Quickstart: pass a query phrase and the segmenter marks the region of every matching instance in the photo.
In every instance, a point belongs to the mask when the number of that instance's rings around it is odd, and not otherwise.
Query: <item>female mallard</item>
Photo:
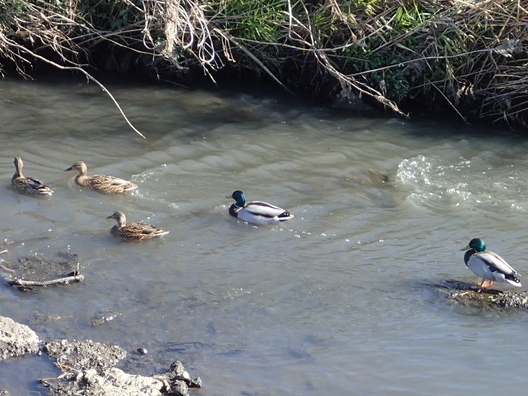
[[[99,175],[87,176],[87,165],[82,161],[77,161],[70,167],[64,170],[67,171],[76,170],[80,172],[75,178],[76,183],[81,186],[87,186],[96,191],[101,193],[112,194],[117,194],[136,189],[138,186],[130,181],[112,176],[104,175]]]
[[[481,288],[492,286],[493,281],[502,282],[506,282],[517,287],[521,286],[520,280],[515,276],[517,273],[504,259],[497,254],[491,251],[486,251],[486,245],[483,240],[476,238],[470,241],[468,246],[461,250],[467,250],[464,256],[464,260],[468,268],[479,277],[483,279],[477,286]]]
[[[126,223],[126,219],[125,214],[121,211],[115,211],[112,215],[107,217],[109,219],[115,219],[118,225],[114,225],[111,230],[111,234],[124,240],[139,241],[146,239],[161,237],[169,233],[169,231],[165,231],[155,226],[140,222],[136,222]]]
[[[229,208],[229,214],[244,221],[252,224],[261,225],[280,222],[288,220],[294,217],[294,216],[284,209],[268,203],[259,201],[247,201],[244,193],[239,190],[233,191],[232,198],[236,201]]]
[[[19,192],[28,194],[41,195],[52,195],[53,191],[47,186],[38,180],[30,177],[25,177],[22,173],[23,162],[21,157],[15,157],[14,162],[16,170],[12,177],[11,182],[12,186]]]

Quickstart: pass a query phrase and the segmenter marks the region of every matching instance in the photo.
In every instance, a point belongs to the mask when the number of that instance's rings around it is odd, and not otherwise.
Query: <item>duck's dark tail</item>
[[[288,211],[285,211],[278,216],[278,217],[280,221],[285,221],[290,219],[294,217],[294,216],[289,213]]]
[[[512,285],[517,287],[521,287],[521,283],[519,279],[514,275],[516,274],[507,274],[509,275],[505,275],[505,277],[506,281]]]

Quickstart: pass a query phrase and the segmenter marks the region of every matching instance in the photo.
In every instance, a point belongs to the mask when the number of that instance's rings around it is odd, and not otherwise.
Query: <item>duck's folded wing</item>
[[[135,186],[131,181],[123,179],[116,177],[109,176],[109,183],[115,186],[120,186],[124,187],[129,186]]]
[[[48,187],[38,180],[34,178],[28,177],[26,177],[25,180],[27,183],[28,184],[32,187],[36,189],[46,188]]]
[[[489,266],[492,271],[496,271],[500,272],[504,274],[515,274],[516,272],[502,257],[495,253],[488,251],[490,252],[485,252],[474,254]]]
[[[281,208],[271,204],[265,202],[259,201],[251,201],[243,208],[247,211],[257,216],[271,217],[275,217],[280,215],[286,211]]]

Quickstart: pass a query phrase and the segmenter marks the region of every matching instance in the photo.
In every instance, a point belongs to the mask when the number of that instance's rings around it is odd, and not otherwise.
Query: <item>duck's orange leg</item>
[[[492,286],[493,282],[493,280],[482,280],[477,286],[480,288],[484,288]]]

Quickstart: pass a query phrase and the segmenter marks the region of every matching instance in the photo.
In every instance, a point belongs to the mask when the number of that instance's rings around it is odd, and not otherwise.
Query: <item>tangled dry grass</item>
[[[147,70],[163,78],[180,79],[198,70],[214,80],[218,71],[224,68],[242,69],[267,76],[284,88],[294,92],[302,89],[330,98],[356,96],[404,116],[415,111],[434,112],[448,108],[465,120],[481,120],[506,124],[512,127],[525,127],[528,123],[528,55],[528,4],[520,0],[357,0],[353,1],[267,0],[70,0],[66,1],[6,0],[0,4],[0,57],[16,66],[20,75],[29,76],[35,64],[43,62],[58,68],[79,70],[98,83],[89,73],[91,67],[117,67],[124,71],[134,68]]]

